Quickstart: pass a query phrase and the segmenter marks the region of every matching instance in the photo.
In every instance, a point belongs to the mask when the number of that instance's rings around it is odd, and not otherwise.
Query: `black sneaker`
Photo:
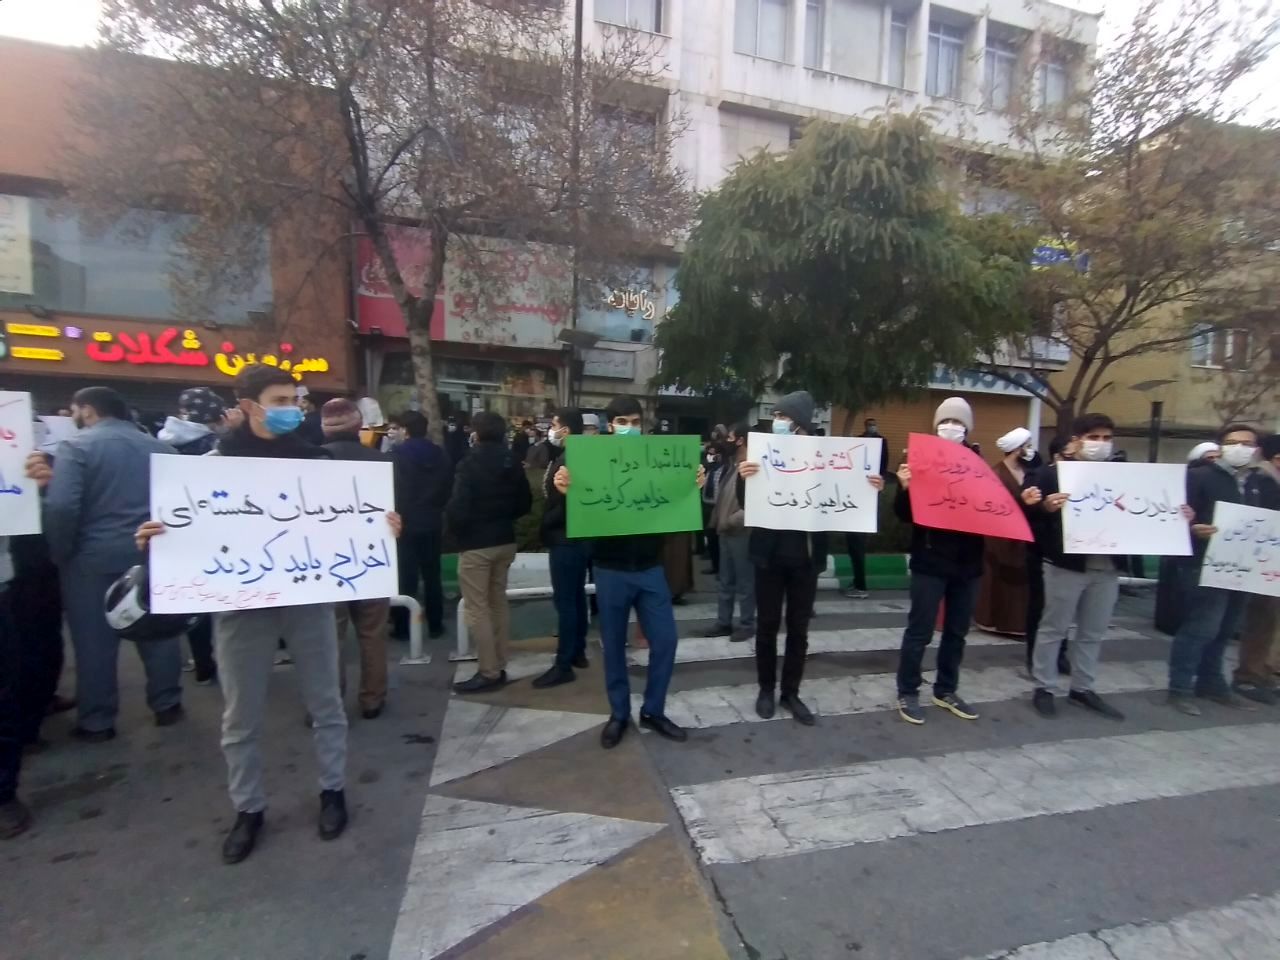
[[[576,678],[572,668],[563,667],[556,664],[532,681],[532,687],[539,689],[545,689],[573,682]]]
[[[932,699],[933,704],[947,710],[959,718],[967,720],[975,720],[979,718],[979,714],[963,700],[953,693],[941,697],[934,695]]]
[[[348,816],[345,804],[344,792],[340,790],[326,790],[321,793],[321,807],[318,823],[319,836],[326,841],[335,839],[342,834],[348,824]]]
[[[729,625],[717,624],[699,634],[703,637],[713,638],[718,637],[730,637],[733,633],[733,628]]]
[[[795,720],[802,725],[811,726],[816,725],[816,718],[812,712],[797,695],[782,695],[779,702],[782,708],[790,712]]]
[[[222,859],[225,864],[236,864],[247,858],[255,847],[257,838],[264,824],[264,811],[251,813],[243,812],[238,813],[236,821],[224,841],[222,849]]]
[[[914,725],[920,725],[926,723],[926,716],[920,705],[918,694],[900,696],[897,703],[899,713],[903,720]]]
[[[29,809],[16,797],[0,805],[0,840],[12,839],[25,832],[30,827],[32,820]]]
[[[1120,721],[1124,720],[1124,713],[1106,703],[1095,691],[1081,691],[1071,690],[1068,695],[1069,701],[1113,720]]]
[[[1043,717],[1052,717],[1056,715],[1056,706],[1054,700],[1054,696],[1048,689],[1042,688],[1038,688],[1034,691],[1032,704],[1037,713]]]

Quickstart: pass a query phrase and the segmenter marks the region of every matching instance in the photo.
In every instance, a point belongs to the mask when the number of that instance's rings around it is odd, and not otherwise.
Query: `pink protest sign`
[[[962,445],[933,436],[913,433],[908,438],[908,462],[912,475],[908,490],[914,522],[922,526],[1014,540],[1030,542],[1033,538],[1022,508],[987,464],[975,453]]]

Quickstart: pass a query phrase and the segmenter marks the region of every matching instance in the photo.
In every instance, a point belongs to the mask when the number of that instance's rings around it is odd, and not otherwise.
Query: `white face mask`
[[[962,425],[942,423],[937,426],[937,435],[941,438],[948,441],[958,443],[962,442],[966,435],[966,430]]]
[[[548,432],[547,441],[553,446],[558,447],[562,446],[564,438],[564,434],[554,430]]]
[[[1235,469],[1240,469],[1249,465],[1254,459],[1257,448],[1251,445],[1239,443],[1222,445],[1221,452],[1222,461]]]
[[[1086,440],[1080,441],[1080,451],[1079,455],[1081,459],[1094,462],[1103,462],[1108,460],[1113,452],[1113,441]]]
[[[1024,461],[1029,462],[1033,460],[1036,454],[1035,448],[1028,447],[1021,452],[1021,459]]]

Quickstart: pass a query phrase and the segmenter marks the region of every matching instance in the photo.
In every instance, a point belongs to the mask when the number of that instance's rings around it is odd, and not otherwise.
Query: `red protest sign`
[[[976,454],[965,446],[933,436],[913,433],[908,438],[908,463],[912,472],[908,490],[914,522],[922,526],[1029,542],[1033,538],[1022,508],[987,464]]]

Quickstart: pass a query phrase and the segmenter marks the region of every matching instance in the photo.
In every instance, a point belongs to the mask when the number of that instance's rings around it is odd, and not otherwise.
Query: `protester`
[[[390,602],[388,598],[352,600],[334,605],[339,646],[340,666],[345,663],[340,651],[350,629],[354,625],[360,658],[360,682],[358,701],[364,719],[375,719],[381,715],[385,707],[388,686],[387,639]],[[326,442],[323,447],[334,460],[391,463],[390,457],[378,450],[365,446],[360,440],[363,418],[358,406],[352,400],[338,398],[327,401],[321,409],[322,428]],[[345,670],[340,669],[340,680],[345,677]]]
[[[402,595],[422,597],[429,636],[436,639],[444,634],[444,601],[441,570],[443,511],[453,489],[453,464],[447,454],[428,437],[429,420],[419,412],[411,411],[392,417],[391,428],[399,438],[391,451],[394,468],[397,510],[402,518],[404,529],[399,541],[399,585]],[[396,636],[408,637],[408,610],[395,608],[392,613]]]
[[[673,604],[682,606],[685,602],[685,595],[693,591],[695,585],[693,569],[693,534],[689,532],[666,533],[663,544],[663,566]]]
[[[74,394],[72,410],[79,433],[60,444],[52,468],[44,454],[34,453],[27,460],[28,476],[44,489],[44,529],[52,560],[58,565],[67,622],[76,658],[78,723],[71,735],[84,742],[99,743],[114,739],[118,700],[117,669],[119,638],[106,621],[102,599],[111,584],[140,560],[132,532],[149,516],[150,458],[153,453],[175,454],[174,448],[139,430],[129,418],[128,407],[117,392],[107,387],[87,387]],[[178,638],[135,646],[147,674],[147,700],[158,726],[170,726],[182,719],[181,692],[182,657]]]
[[[43,743],[40,739],[40,720],[47,715],[75,708],[76,701],[58,696],[57,689],[64,663],[63,611],[58,567],[51,560],[47,541],[42,533],[9,537],[9,551],[12,559],[13,576],[9,584],[10,610],[13,626],[22,641],[22,699],[30,708],[24,714],[32,719],[23,732],[24,747],[39,749]]]
[[[864,431],[858,436],[865,439],[876,438],[882,439],[879,469],[879,475],[883,477],[888,474],[888,441],[879,430],[876,418],[867,418],[864,422]]]
[[[1039,551],[1044,558],[1044,611],[1031,664],[1035,687],[1032,700],[1033,708],[1043,717],[1055,716],[1061,642],[1074,623],[1076,630],[1068,651],[1071,663],[1069,701],[1113,720],[1124,720],[1124,714],[1101,698],[1094,689],[1102,645],[1119,595],[1119,574],[1124,557],[1076,554],[1065,552],[1061,511],[1070,499],[1070,491],[1062,491],[1056,462],[1025,478],[1021,499],[1030,508]],[[1071,439],[1062,450],[1062,461],[1106,462],[1112,457],[1114,424],[1107,415],[1091,412],[1074,421]]]
[[[897,676],[898,710],[905,722],[920,725],[927,720],[918,700],[924,652],[932,640],[940,605],[946,603],[933,692],[933,703],[966,720],[978,720],[978,713],[957,695],[961,663],[983,566],[983,538],[978,535],[924,527],[915,523],[908,492],[912,477],[911,465],[904,463],[898,468],[899,489],[894,497],[894,511],[902,521],[913,524],[910,557],[910,608],[901,646]],[[964,444],[974,425],[972,409],[962,397],[946,398],[935,411],[934,424],[938,436],[950,442]]]
[[[759,689],[755,710],[763,720],[774,716],[776,691],[781,690],[776,702],[800,724],[811,726],[816,722],[812,712],[799,696],[808,644],[808,628],[813,612],[819,574],[826,568],[828,555],[825,533],[757,528],[750,532],[749,555],[755,567],[757,604],[756,660]],[[814,400],[808,392],[798,391],[780,398],[773,412],[773,433],[781,435],[812,435]],[[786,634],[780,689],[777,676],[777,636],[785,614]],[[759,473],[761,464],[745,459],[737,466],[740,477],[749,478]],[[879,475],[868,475],[869,482],[879,490],[884,485]]]
[[[346,829],[345,776],[348,726],[340,689],[338,637],[333,603],[280,606],[224,612],[213,614],[214,642],[225,706],[222,721],[222,747],[228,770],[229,794],[238,818],[221,846],[223,863],[238,864],[251,854],[265,822],[266,800],[260,742],[269,683],[275,660],[277,637],[287,642],[311,726],[321,788],[318,832],[322,840],[333,840]],[[329,452],[306,441],[298,432],[303,420],[291,374],[263,364],[244,368],[236,377],[235,392],[244,423],[221,438],[214,455],[292,460],[331,459]],[[136,532],[139,549],[166,530],[160,522],[146,522]],[[392,511],[386,515],[393,535],[400,533],[400,517]]]
[[[545,673],[534,679],[532,685],[539,690],[575,681],[574,668],[584,669],[589,665],[586,655],[586,640],[588,625],[588,607],[585,586],[590,555],[590,541],[567,537],[567,500],[554,484],[555,475],[565,461],[564,445],[567,437],[583,433],[582,415],[576,409],[564,408],[554,414],[547,439],[556,452],[543,476],[544,510],[541,523],[542,542],[548,549],[553,596],[558,622],[557,649],[554,663]]]
[[[739,466],[746,461],[748,425],[738,422],[728,432],[725,462],[720,465],[714,480],[718,490],[710,521],[718,536],[720,555],[718,606],[716,624],[704,634],[710,637],[729,637],[734,642],[744,642],[755,636],[755,569],[750,557],[750,533],[745,526],[744,495],[744,479],[738,475]],[[738,609],[738,627],[734,628],[735,601]],[[704,489],[713,485],[713,478],[709,473]]]
[[[600,430],[599,415],[592,413],[583,413],[583,434],[586,436],[595,436],[600,434]]]
[[[222,399],[211,389],[204,387],[194,387],[183,391],[179,396],[179,417],[168,417],[159,434],[159,439],[172,444],[179,453],[186,455],[206,455],[215,448],[220,430],[225,430],[226,412]],[[216,664],[212,650],[212,623],[209,615],[201,615],[186,636],[191,650],[196,683],[201,686],[213,683],[216,678]]]
[[[1277,657],[1280,653],[1280,597],[1255,594],[1247,597],[1244,624],[1240,637],[1239,664],[1234,674],[1233,690],[1241,696],[1259,703],[1273,705],[1280,701],[1276,689],[1276,675]],[[1263,439],[1260,445],[1261,458],[1257,469],[1250,476],[1245,489],[1246,501],[1253,506],[1280,511],[1280,434],[1273,434]]]
[[[1026,546],[1024,542],[995,537],[987,537],[984,551],[984,574],[980,586],[974,618],[975,625],[989,632],[1020,637],[1025,636],[1031,605],[1037,602],[1043,605],[1043,582],[1033,586],[1028,575]],[[1026,428],[1018,427],[998,439],[997,444],[1003,455],[992,471],[1016,502],[1020,497],[1030,457],[1031,433]]]
[[[451,464],[456,467],[466,455],[469,449],[469,443],[470,431],[464,421],[452,415],[446,419],[445,427],[444,450]]]
[[[704,570],[704,574],[718,575],[720,568],[720,547],[717,532],[711,520],[718,490],[719,479],[726,464],[724,437],[714,431],[711,440],[704,445],[702,463],[707,475],[707,481],[701,492],[702,527],[697,538],[696,553],[703,553],[704,547],[710,565]]]
[[[301,438],[313,445],[320,446],[324,441],[319,402],[310,393],[307,387],[299,385],[295,387],[298,405],[303,414],[303,421],[298,431]]]
[[[554,451],[549,441],[549,434],[537,429],[535,433],[536,440],[526,453],[524,464],[527,469],[545,471],[554,455]]]
[[[1258,450],[1258,432],[1252,426],[1231,423],[1219,435],[1221,459],[1187,470],[1187,501],[1195,515],[1192,522],[1193,556],[1181,559],[1178,568],[1180,592],[1186,601],[1182,622],[1173,639],[1169,659],[1168,704],[1183,714],[1197,716],[1202,712],[1193,697],[1238,709],[1253,709],[1250,705],[1232,692],[1223,673],[1223,656],[1227,644],[1239,629],[1247,598],[1246,593],[1200,586],[1200,574],[1209,541],[1218,528],[1213,524],[1218,503],[1243,503]]]
[[[10,584],[14,572],[9,551],[9,538],[0,536],[0,840],[11,839],[26,831],[31,823],[30,811],[18,797],[17,793],[25,737],[23,732],[33,721],[24,708],[23,695],[24,677],[22,671],[24,658],[20,648],[22,640],[10,616]]]
[[[523,464],[530,447],[537,441],[537,431],[532,421],[525,419],[515,433],[511,443],[511,450],[515,457],[518,464]],[[473,435],[475,432],[475,423],[473,419]]]
[[[866,574],[866,557],[869,535],[865,533],[847,532],[845,536],[845,547],[851,563],[852,575],[850,586],[842,594],[849,599],[863,600],[869,597]],[[877,421],[873,418],[869,418],[864,421],[864,432],[858,436],[865,439],[876,438],[882,439],[880,456],[879,475],[883,477],[888,473],[888,442],[879,431]]]
[[[662,566],[663,536],[652,534],[601,537],[594,541],[595,582],[599,604],[601,637],[604,657],[606,689],[612,713],[601,733],[601,745],[608,750],[618,746],[630,724],[631,708],[626,649],[627,624],[633,608],[650,645],[648,676],[639,724],[677,742],[688,739],[685,731],[665,716],[665,700],[675,661],[677,635],[671,596]],[[615,443],[643,435],[642,409],[638,400],[627,395],[613,399],[605,413]],[[561,466],[553,477],[556,489],[566,497],[572,481],[568,466]],[[705,470],[699,465],[695,480],[700,488],[705,482]]]
[[[452,494],[444,512],[459,551],[458,571],[468,630],[478,657],[478,671],[469,679],[453,685],[458,693],[476,693],[499,688],[507,682],[506,668],[510,638],[509,603],[506,595],[509,569],[516,555],[515,521],[531,511],[532,493],[517,453],[505,445],[506,425],[502,417],[492,413],[478,413],[472,421],[476,445],[458,467]]]
[[[1218,461],[1221,456],[1221,447],[1215,442],[1210,441],[1197,444],[1187,455],[1188,466],[1197,466]]]

